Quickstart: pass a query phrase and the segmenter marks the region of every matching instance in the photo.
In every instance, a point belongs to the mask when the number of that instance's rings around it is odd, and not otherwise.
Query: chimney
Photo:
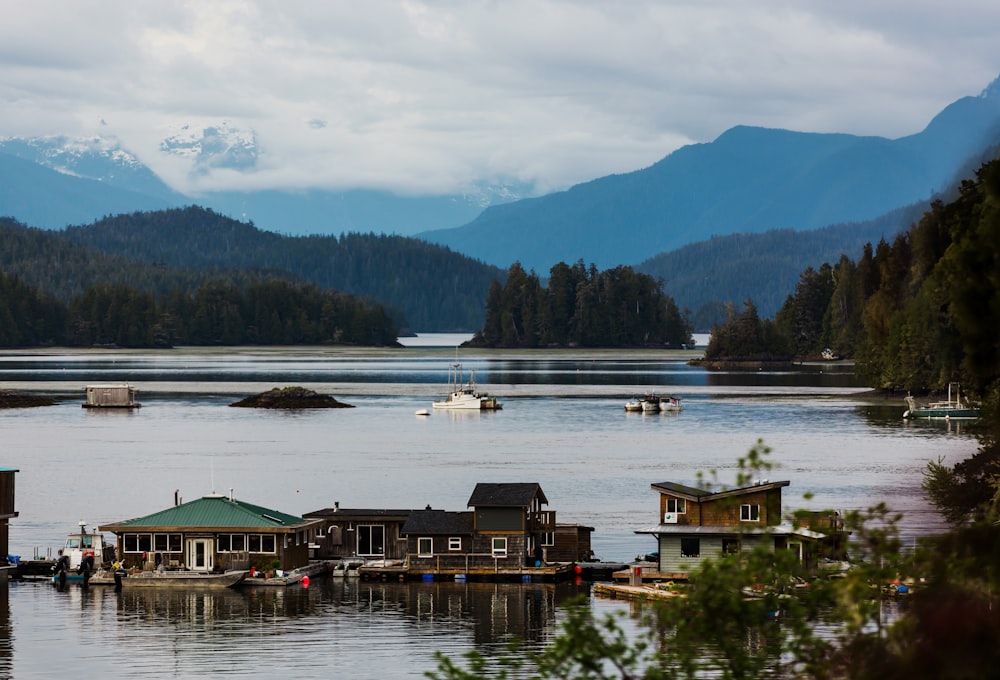
[[[175,489],[174,492],[174,503],[175,507],[179,505],[180,503],[179,493],[179,489]]]
[[[334,512],[340,511],[339,510],[339,501],[335,501],[333,507]]]

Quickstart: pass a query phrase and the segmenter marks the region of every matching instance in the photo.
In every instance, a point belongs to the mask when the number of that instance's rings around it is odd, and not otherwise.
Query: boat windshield
[[[71,549],[80,547],[80,541],[79,537],[69,537],[66,542],[65,548],[71,548]]]

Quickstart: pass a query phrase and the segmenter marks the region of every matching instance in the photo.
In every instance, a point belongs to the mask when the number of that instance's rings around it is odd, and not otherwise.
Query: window
[[[449,551],[460,551],[462,548],[462,541],[461,537],[449,537],[449,541],[448,546]]]
[[[433,556],[433,539],[429,537],[421,537],[417,539],[417,551],[419,557],[429,557]]]
[[[152,534],[123,534],[123,542],[124,552],[129,553],[143,553],[152,551]]]
[[[271,534],[252,534],[248,536],[248,552],[255,553],[275,553],[275,536]]]
[[[686,514],[686,500],[678,498],[666,498],[666,513],[675,514]]]
[[[722,539],[722,550],[723,554],[736,554],[740,552],[740,543],[738,539]]]
[[[181,552],[181,534],[153,534],[153,550],[156,552]]]
[[[681,538],[681,553],[682,557],[687,557],[691,558],[700,556],[700,539],[696,538]]]
[[[384,527],[381,525],[359,525],[357,528],[357,554],[367,556],[384,556],[385,552],[384,545]]]
[[[760,520],[759,513],[761,507],[757,504],[745,504],[741,506],[741,521],[750,521],[755,522]]]
[[[555,532],[543,532],[541,539],[541,545],[546,546],[555,546]]]
[[[507,557],[507,537],[496,537],[492,539],[492,555],[495,557]]]

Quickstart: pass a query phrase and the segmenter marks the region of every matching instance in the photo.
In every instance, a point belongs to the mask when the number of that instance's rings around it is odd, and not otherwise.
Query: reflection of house
[[[15,474],[19,471],[11,468],[0,468],[0,549],[2,549],[0,564],[4,564],[9,551],[9,520],[18,516],[15,506]],[[6,579],[8,569],[3,567],[0,571],[0,579]]]
[[[395,509],[343,509],[335,502],[334,507],[307,513],[304,518],[320,521],[320,531],[315,538],[315,557],[321,559],[338,559],[357,558],[367,560],[402,560],[406,553],[406,544],[399,531],[412,511]]]
[[[168,568],[177,567],[201,571],[219,571],[256,567],[262,570],[273,568],[288,570],[309,564],[309,547],[321,523],[237,500],[233,497],[213,494],[143,517],[100,526],[99,530],[115,533],[117,553],[128,566],[154,567],[158,561]]]
[[[687,575],[703,561],[763,545],[775,550],[794,550],[802,562],[813,563],[827,535],[810,529],[782,522],[781,489],[789,485],[789,481],[769,482],[765,480],[748,487],[711,492],[669,482],[653,484],[652,488],[659,493],[659,525],[635,532],[655,535],[658,542],[658,573],[676,576]]]

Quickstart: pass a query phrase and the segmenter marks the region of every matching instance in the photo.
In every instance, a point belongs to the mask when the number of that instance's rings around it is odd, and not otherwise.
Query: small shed
[[[85,408],[138,408],[142,405],[135,400],[137,391],[133,385],[125,384],[96,384],[86,386],[86,401],[81,405]]]

